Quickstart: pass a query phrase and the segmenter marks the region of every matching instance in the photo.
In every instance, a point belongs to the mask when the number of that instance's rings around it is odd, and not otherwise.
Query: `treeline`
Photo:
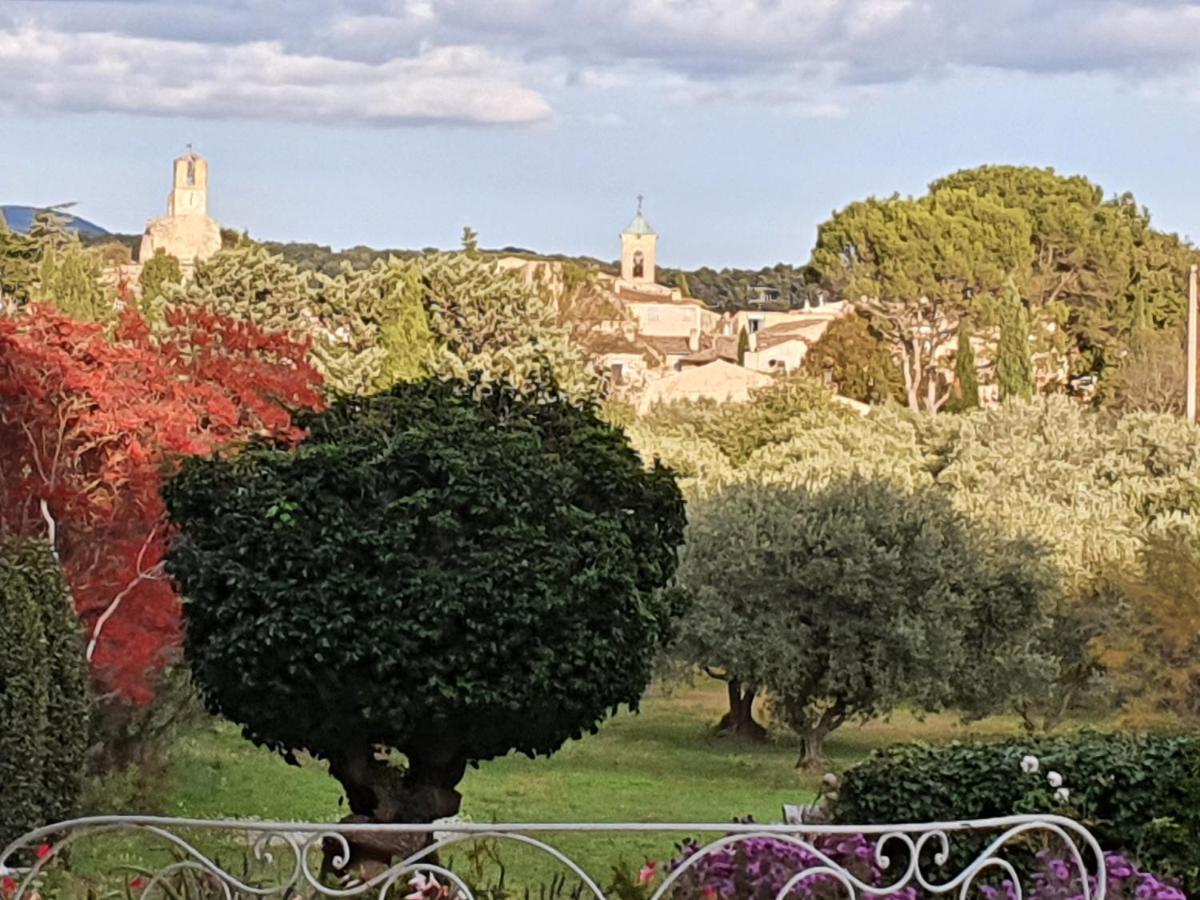
[[[840,725],[885,714],[899,706],[928,710],[951,708],[975,716],[1015,712],[1034,730],[1053,730],[1071,716],[1122,712],[1130,722],[1173,720],[1193,727],[1200,718],[1200,429],[1176,417],[1141,413],[1112,418],[1058,396],[940,417],[911,414],[895,404],[861,415],[842,406],[816,380],[791,378],[767,389],[748,404],[683,404],[659,409],[629,426],[630,437],[644,456],[661,458],[681,476],[689,502],[689,529],[678,580],[689,601],[674,653],[684,663],[730,682],[729,726],[753,735],[749,711],[756,694],[768,694],[778,716],[804,737],[806,762],[819,765],[823,738]]]

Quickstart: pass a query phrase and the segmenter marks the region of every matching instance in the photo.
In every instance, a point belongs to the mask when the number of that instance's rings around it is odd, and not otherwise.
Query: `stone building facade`
[[[172,189],[167,202],[167,215],[152,220],[148,223],[140,245],[139,261],[144,264],[160,249],[177,258],[185,269],[212,256],[222,248],[219,224],[208,215],[209,166],[207,160],[190,149],[174,161]]]

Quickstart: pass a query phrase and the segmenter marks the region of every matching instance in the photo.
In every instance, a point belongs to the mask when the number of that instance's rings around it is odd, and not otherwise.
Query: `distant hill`
[[[13,205],[0,205],[0,213],[12,230],[24,233],[28,232],[40,208],[27,206]],[[101,237],[109,235],[108,231],[89,221],[64,213],[57,214],[64,219],[68,228],[75,231],[82,237]]]

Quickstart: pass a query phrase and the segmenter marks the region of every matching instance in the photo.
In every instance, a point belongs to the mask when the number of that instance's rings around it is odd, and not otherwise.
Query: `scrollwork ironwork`
[[[1073,867],[1081,900],[1105,900],[1106,882],[1103,852],[1087,828],[1066,817],[1047,815],[908,825],[887,825],[656,823],[591,824],[579,823],[485,824],[455,823],[453,832],[434,837],[448,826],[436,824],[330,824],[188,819],[140,816],[102,816],[72,820],[32,831],[0,851],[0,874],[9,888],[7,900],[33,900],[51,865],[81,839],[114,832],[146,834],[174,856],[137,884],[130,894],[140,900],[173,896],[167,885],[183,876],[211,886],[209,896],[232,900],[255,898],[375,897],[381,900],[412,895],[414,879],[438,878],[443,900],[475,900],[473,889],[462,876],[440,861],[441,852],[476,840],[510,843],[536,850],[578,883],[577,896],[607,900],[602,884],[549,840],[556,834],[660,833],[708,838],[668,872],[652,893],[651,900],[684,900],[679,891],[689,872],[713,857],[752,840],[768,839],[801,851],[806,862],[787,878],[775,900],[787,900],[804,881],[820,877],[853,900],[905,893],[931,897],[954,896],[964,900],[990,875],[1008,879],[1021,898],[1022,873],[1008,853],[1028,850],[1034,837],[1055,842]],[[352,861],[355,837],[428,834],[430,839],[422,849],[350,883],[330,880],[327,868],[313,865],[319,857],[340,871]],[[874,884],[858,876],[818,845],[822,838],[860,834],[873,842],[873,861],[882,878]],[[191,835],[199,833],[235,840],[262,869],[259,878],[233,872]],[[952,858],[956,836],[995,835],[957,871],[944,871]]]

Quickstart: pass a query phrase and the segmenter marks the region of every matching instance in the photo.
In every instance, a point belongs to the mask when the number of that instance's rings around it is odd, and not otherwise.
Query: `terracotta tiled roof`
[[[762,350],[794,340],[800,340],[811,346],[820,336],[830,324],[830,319],[804,319],[780,323],[761,329],[757,333],[757,349]]]
[[[735,335],[733,336],[725,336],[716,336],[713,340],[713,346],[720,358],[732,361],[736,361],[738,357],[738,349],[739,337]]]
[[[676,299],[666,292],[662,294],[625,287],[620,287],[617,291],[617,295],[620,299],[632,302],[638,302],[657,303],[673,305],[690,305],[708,309],[707,305],[698,299],[685,297]]]
[[[663,353],[650,347],[643,339],[637,338],[630,340],[620,333],[601,333],[590,335],[583,344],[588,354],[594,358],[615,355],[639,355],[647,365],[656,366],[662,361]]]
[[[760,332],[757,338],[756,347],[758,351],[764,350],[794,341],[799,341],[809,346],[811,346],[814,341],[805,335],[797,332],[789,332],[770,334]]]
[[[738,338],[727,336],[715,336],[708,339],[708,346],[684,358],[681,362],[690,365],[701,365],[721,359],[736,362],[738,357]]]
[[[644,352],[645,348],[641,343],[627,339],[622,333],[603,333],[590,333],[585,340],[585,347],[591,353],[596,355],[615,354],[639,354]]]
[[[673,355],[688,355],[691,351],[688,337],[664,336],[655,336],[641,335],[640,340],[662,354]]]

